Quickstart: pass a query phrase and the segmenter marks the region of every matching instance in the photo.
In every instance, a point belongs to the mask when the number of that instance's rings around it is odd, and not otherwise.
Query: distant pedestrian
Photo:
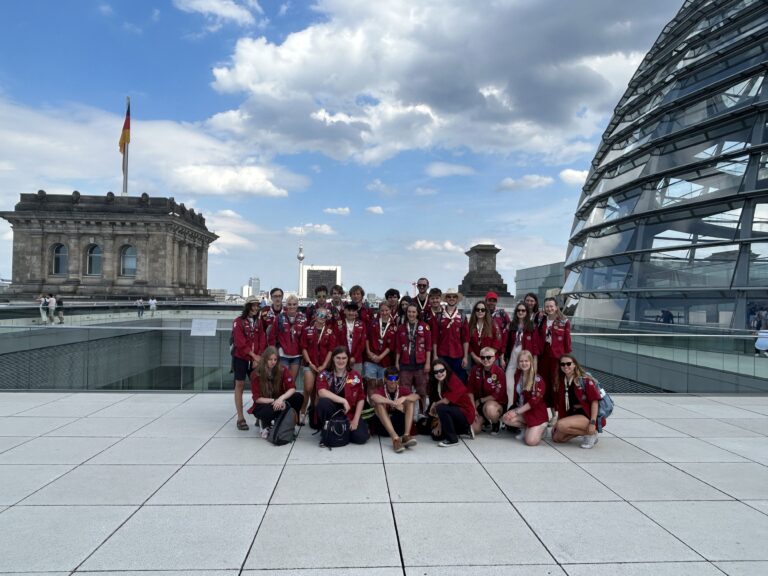
[[[55,311],[59,321],[59,325],[64,323],[64,300],[60,295],[56,295],[56,306]]]
[[[143,298],[139,297],[135,302],[135,303],[137,310],[137,314],[139,318],[142,318],[145,310],[145,303],[143,300]]]
[[[39,311],[41,320],[41,324],[48,324],[48,305],[47,298],[45,294],[41,293],[38,298],[39,306]]]
[[[48,323],[54,324],[55,313],[56,305],[56,299],[52,294],[48,294],[47,304],[48,310]]]
[[[150,313],[150,317],[154,317],[154,314],[157,309],[157,300],[152,296],[151,295],[148,301]]]

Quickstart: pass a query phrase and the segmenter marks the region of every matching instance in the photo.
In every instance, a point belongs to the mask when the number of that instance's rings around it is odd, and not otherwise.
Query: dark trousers
[[[462,412],[458,406],[450,404],[441,404],[436,407],[437,416],[441,425],[442,437],[452,443],[458,441],[458,434],[464,434],[469,432],[470,425]]]
[[[317,402],[316,411],[321,427],[327,421],[338,411],[343,409],[343,404],[334,402],[327,398],[319,398]],[[366,421],[361,416],[358,426],[356,430],[350,430],[350,442],[354,444],[363,444],[369,439],[369,432]]]
[[[455,375],[460,378],[462,382],[466,384],[468,376],[467,372],[462,366],[462,358],[452,358],[445,356],[441,356],[440,360],[447,364]]]
[[[253,411],[253,415],[256,419],[261,421],[265,426],[269,426],[272,421],[275,420],[280,411],[273,410],[272,404],[267,404],[255,403]],[[286,405],[291,407],[298,413],[303,402],[303,394],[296,392],[286,400]]]
[[[391,410],[389,413],[390,420],[396,433],[400,436],[406,435],[407,433],[404,413],[397,410]],[[374,415],[370,420],[372,433],[382,437],[390,437],[384,426],[380,421],[378,415]]]

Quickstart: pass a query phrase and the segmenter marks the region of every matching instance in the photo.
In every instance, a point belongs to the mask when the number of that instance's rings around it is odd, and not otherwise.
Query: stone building
[[[488,291],[496,292],[500,298],[512,298],[507,289],[507,285],[496,269],[496,256],[500,249],[491,244],[479,244],[472,247],[465,253],[469,258],[469,270],[459,287],[459,291],[465,296],[472,297],[484,297]]]
[[[9,295],[13,297],[33,297],[42,292],[59,294],[71,298],[114,298],[147,296],[152,295],[159,298],[209,298],[207,287],[207,259],[209,245],[219,237],[206,229],[204,217],[169,198],[150,198],[146,193],[138,197],[121,197],[109,192],[104,196],[85,196],[76,191],[69,195],[51,195],[41,190],[36,194],[22,194],[13,211],[0,212],[0,216],[11,223],[14,235],[13,246],[12,279]]]

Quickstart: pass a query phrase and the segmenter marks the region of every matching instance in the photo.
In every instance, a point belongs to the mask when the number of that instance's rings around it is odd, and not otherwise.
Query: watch
[[[590,419],[589,423],[593,425],[596,425],[596,420],[594,419]]]

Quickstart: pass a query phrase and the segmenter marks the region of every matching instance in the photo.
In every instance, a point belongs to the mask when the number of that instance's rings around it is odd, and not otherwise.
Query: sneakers
[[[499,434],[500,428],[500,422],[496,422],[491,425],[491,435],[495,436]]]
[[[584,436],[582,442],[579,446],[583,449],[589,449],[593,448],[598,441],[598,436],[596,432],[595,434]]]
[[[470,425],[468,432],[461,434],[461,437],[468,439],[474,440],[475,438],[475,433],[471,426]]]
[[[393,438],[392,444],[393,442],[393,451],[396,453],[400,453],[404,451],[405,449],[400,438],[399,437],[394,439]]]
[[[443,440],[438,443],[438,447],[451,447],[456,446],[459,444],[458,440],[453,442],[449,442],[448,440]]]
[[[270,427],[266,427],[261,430],[261,438],[266,439],[269,437],[270,432],[271,428]]]
[[[415,446],[419,443],[416,439],[409,435],[404,435],[401,439],[401,441],[402,445],[406,448],[410,448]]]

